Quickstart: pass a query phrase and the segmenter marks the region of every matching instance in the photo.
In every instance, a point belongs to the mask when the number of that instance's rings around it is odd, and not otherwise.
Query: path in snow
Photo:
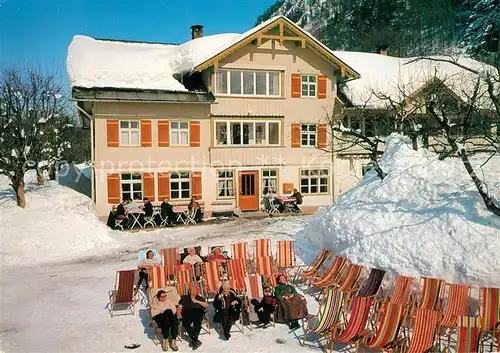
[[[143,306],[139,304],[136,316],[124,316],[111,319],[105,307],[108,302],[108,290],[113,289],[115,270],[135,268],[138,249],[150,246],[156,247],[165,246],[196,245],[207,246],[211,244],[228,245],[233,242],[264,237],[271,238],[273,242],[279,239],[294,237],[296,232],[302,229],[308,217],[288,217],[259,220],[240,220],[223,224],[139,233],[111,232],[112,236],[122,241],[122,251],[106,254],[103,248],[95,256],[70,262],[32,267],[2,268],[2,329],[0,333],[0,349],[8,353],[27,352],[67,352],[69,346],[72,353],[117,352],[132,352],[123,346],[135,342],[142,345],[135,352],[160,352],[162,348],[154,346],[148,335],[149,317]],[[302,348],[294,335],[282,324],[274,328],[258,329],[251,332],[246,329],[245,334],[235,333],[229,342],[220,341],[213,328],[211,336],[202,335],[203,346],[197,352],[214,352],[220,349],[243,352],[310,352],[318,349]],[[299,261],[301,257],[300,249],[310,248],[303,237],[297,240]],[[318,306],[314,300],[310,300],[309,311],[316,314]],[[180,346],[179,352],[191,350],[184,341]],[[311,261],[308,251],[302,260]],[[283,344],[276,344],[277,339],[285,340]]]

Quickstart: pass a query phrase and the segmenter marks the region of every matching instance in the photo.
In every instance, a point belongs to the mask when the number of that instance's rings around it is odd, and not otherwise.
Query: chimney
[[[203,37],[203,25],[193,25],[189,28],[191,28],[191,31],[192,39],[200,38]]]
[[[388,46],[386,45],[382,46],[380,46],[378,51],[380,55],[382,55],[387,56],[388,54]]]

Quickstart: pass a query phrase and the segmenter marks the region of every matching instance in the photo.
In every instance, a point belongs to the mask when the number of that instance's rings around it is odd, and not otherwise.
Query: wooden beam
[[[214,71],[218,71],[218,65],[219,63],[217,59],[216,61],[214,61],[213,65],[214,67]]]
[[[257,43],[259,47],[262,43],[262,36],[258,35],[260,36],[257,36]]]
[[[272,39],[276,40],[297,41],[301,41],[305,39],[301,37],[284,36],[276,35],[264,34],[261,36],[259,36],[263,39]]]
[[[301,42],[302,44],[302,48],[306,48],[306,41],[303,37]]]
[[[279,37],[280,45],[283,46],[284,42],[284,27],[283,22],[280,22],[279,25],[279,30],[280,34]]]

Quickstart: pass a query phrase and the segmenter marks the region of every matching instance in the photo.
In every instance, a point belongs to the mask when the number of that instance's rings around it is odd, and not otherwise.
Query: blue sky
[[[0,0],[0,64],[2,68],[14,66],[19,67],[34,65],[44,70],[57,71],[66,86],[68,81],[65,66],[68,45],[75,34],[87,35],[91,37],[181,43],[190,39],[190,24],[203,24],[205,35],[227,32],[241,33],[252,27],[260,14],[276,0],[131,0]]]

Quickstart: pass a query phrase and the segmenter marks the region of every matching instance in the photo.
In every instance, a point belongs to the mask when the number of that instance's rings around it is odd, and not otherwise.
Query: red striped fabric
[[[255,263],[256,261],[256,272],[261,275],[266,276],[272,276],[274,271],[273,270],[273,260],[272,256],[266,256],[264,257],[260,257],[256,258]]]
[[[487,331],[492,331],[495,329],[495,325],[500,321],[500,288],[481,288],[482,301],[481,306],[482,310],[481,314],[482,318],[482,328]]]
[[[338,286],[338,290],[344,291],[348,291],[352,290],[362,273],[363,267],[359,265],[353,265],[349,267],[349,271],[347,273],[339,283]]]
[[[405,313],[403,305],[386,302],[382,308],[382,317],[378,328],[374,337],[368,342],[366,346],[368,349],[381,350],[388,344],[394,341],[397,337],[398,329]]]
[[[456,327],[458,323],[458,317],[466,314],[468,306],[469,298],[469,286],[464,284],[450,284],[448,287],[448,299],[443,318],[440,325],[444,327]]]
[[[167,272],[167,273],[171,275],[175,274],[175,266],[179,264],[178,248],[167,248],[167,249],[163,249],[160,251],[162,263],[163,266],[166,266]]]
[[[229,278],[230,280],[234,281],[234,285],[230,285],[234,289],[245,289],[245,265],[243,259],[232,259],[227,262],[228,266]]]
[[[174,266],[174,273],[176,273],[180,271],[190,271],[191,269],[191,265],[188,263],[184,263],[186,264],[182,264]]]
[[[409,302],[413,284],[414,278],[405,276],[398,276],[396,279],[395,288],[394,286],[393,294],[390,300],[391,303],[405,305]]]
[[[262,277],[259,275],[248,275],[245,281],[246,287],[246,288],[248,295],[251,298],[259,298],[263,297],[263,292]]]
[[[318,287],[323,287],[331,284],[338,277],[341,272],[343,268],[347,263],[347,261],[344,257],[337,256],[331,263],[329,267],[323,276],[314,282],[312,284]]]
[[[480,329],[476,327],[459,327],[457,335],[456,353],[474,353],[478,352],[479,344],[479,337]]]
[[[365,329],[371,308],[374,300],[372,298],[355,296],[351,313],[348,324],[344,331],[334,340],[346,343],[351,342],[354,338],[358,337],[361,332]]]
[[[188,294],[188,284],[192,281],[191,272],[190,270],[180,270],[176,272],[176,285],[179,295],[184,295]]]
[[[122,304],[131,303],[133,300],[134,292],[135,278],[136,270],[123,270],[118,272],[117,280],[118,279],[117,287],[116,291],[115,304]]]
[[[278,267],[285,268],[289,268],[294,267],[293,250],[293,241],[285,240],[283,241],[279,241],[277,242],[278,250]]]
[[[298,274],[302,277],[309,277],[314,276],[328,258],[330,257],[332,253],[328,250],[326,249],[322,249],[319,255],[318,255],[313,263],[312,268],[300,274]]]
[[[270,240],[268,239],[258,239],[256,240],[255,241],[255,258],[270,256],[271,255],[269,250],[270,244]]]
[[[151,288],[153,289],[157,289],[166,287],[169,281],[169,275],[166,266],[155,266],[152,268],[151,275]]]
[[[213,261],[209,262],[205,262],[203,265],[204,267],[204,276],[206,284],[206,289],[208,293],[217,293],[221,285],[219,265],[218,261]]]
[[[438,311],[433,311],[425,309],[417,308],[413,334],[411,339],[409,348],[407,353],[424,353],[434,345],[435,335],[438,323],[439,313]]]
[[[421,299],[418,308],[430,310],[438,310],[439,300],[441,297],[442,290],[445,284],[446,283],[442,280],[434,278],[423,277],[424,283]]]
[[[241,243],[238,243],[232,244],[232,251],[233,259],[242,259],[247,260],[248,258],[248,256],[247,243],[245,242]]]

